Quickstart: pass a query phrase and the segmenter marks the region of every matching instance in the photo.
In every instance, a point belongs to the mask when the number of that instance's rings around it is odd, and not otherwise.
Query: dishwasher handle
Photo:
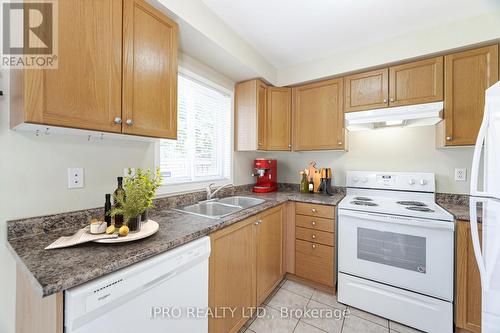
[[[177,271],[175,270],[173,271],[172,271],[162,275],[155,279],[143,285],[143,291],[146,291],[159,285],[165,282],[176,275],[177,275]]]

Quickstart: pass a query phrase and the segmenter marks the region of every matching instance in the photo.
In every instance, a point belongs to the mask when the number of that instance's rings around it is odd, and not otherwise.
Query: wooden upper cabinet
[[[437,57],[420,61],[394,66],[389,68],[389,106],[400,106],[433,102],[443,100],[443,57]]]
[[[265,149],[266,141],[266,120],[267,98],[267,85],[260,80],[256,79],[236,84],[235,89],[235,149],[238,151],[248,151],[261,150]]]
[[[345,100],[345,111],[348,112],[372,109],[383,108],[388,106],[389,72],[389,68],[384,68],[368,72],[352,75],[344,78]]]
[[[288,151],[292,149],[291,142],[291,128],[292,124],[291,119],[291,88],[281,88],[269,87],[267,91],[267,104],[266,127],[266,150]]]
[[[43,70],[11,70],[11,127],[14,128],[23,123],[27,123],[164,138],[177,138],[177,66],[178,28],[176,23],[142,0],[65,0],[58,3],[59,16],[58,39],[58,68]]]
[[[333,79],[300,86],[293,88],[293,97],[294,141],[293,145],[295,150],[341,150],[345,148],[344,131],[343,88],[343,80],[341,79]]]
[[[176,23],[154,8],[143,0],[124,0],[124,24],[123,34],[124,46],[123,87],[123,132],[128,134],[175,139],[177,135],[177,61],[178,27]]]
[[[471,236],[470,223],[463,221],[457,221],[457,228],[456,265],[456,288],[455,305],[456,309],[455,314],[455,324],[459,327],[475,333],[481,333],[481,284],[480,275],[475,257]],[[481,238],[481,224],[478,224],[479,234]]]
[[[258,224],[256,226],[256,249],[256,265],[257,283],[256,292],[257,304],[262,304],[267,297],[275,288],[281,280],[283,276],[282,259],[283,255],[282,250],[282,229],[283,209],[281,206],[269,210],[260,215]]]
[[[261,150],[265,150],[267,147],[267,138],[266,134],[267,130],[266,128],[267,122],[267,92],[268,88],[266,84],[261,81],[257,81],[257,149]]]
[[[237,309],[232,317],[228,312],[224,318],[209,317],[209,333],[232,332],[237,332],[246,321],[251,313],[243,311],[256,306],[255,253],[255,237],[254,224],[257,218],[251,218],[225,228],[211,235],[211,252],[209,262],[209,307],[214,311],[226,307]]]
[[[23,123],[29,123],[121,133],[121,124],[114,124],[114,119],[121,116],[121,78],[122,56],[122,0],[65,0],[58,2],[59,20],[58,69],[36,70],[11,70],[12,102],[11,128]]]
[[[498,45],[494,45],[452,54],[445,56],[445,92],[444,121],[438,126],[437,137],[438,146],[449,146],[474,145],[478,134],[484,111],[485,101],[485,90],[493,84],[498,81]]]

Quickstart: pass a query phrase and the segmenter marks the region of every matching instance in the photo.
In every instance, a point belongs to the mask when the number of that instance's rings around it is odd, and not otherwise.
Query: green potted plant
[[[149,170],[136,169],[134,173],[129,168],[128,174],[124,179],[123,187],[125,194],[123,195],[114,195],[115,202],[119,204],[112,209],[110,213],[111,216],[120,215],[124,216],[125,223],[131,232],[136,232],[140,230],[140,223],[144,214],[148,208],[153,207],[153,200],[156,194],[156,190],[161,186],[162,179],[158,168],[154,174]]]
[[[160,168],[156,168],[154,173],[149,169],[145,170],[139,169],[136,170],[135,176],[138,182],[144,187],[146,195],[145,199],[146,201],[146,207],[141,217],[143,222],[148,220],[148,213],[149,209],[154,207],[153,199],[155,198],[157,189],[162,185],[162,179],[160,171]]]

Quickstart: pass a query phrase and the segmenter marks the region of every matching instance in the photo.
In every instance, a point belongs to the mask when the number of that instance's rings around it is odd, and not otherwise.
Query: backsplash
[[[50,231],[60,230],[63,234],[66,230],[68,234],[73,233],[76,228],[81,228],[88,224],[91,218],[104,214],[104,208],[89,209],[50,215],[15,220],[7,222],[7,238],[12,239],[34,234],[44,234]],[[206,191],[199,191],[158,198],[154,200],[155,206],[150,212],[153,215],[158,212],[180,206],[192,204],[206,199]],[[468,211],[469,201],[469,196],[460,194],[436,193],[436,202],[446,207],[450,205],[455,209],[458,207],[463,207]],[[251,192],[253,184],[247,184],[224,188],[215,197],[223,197]],[[279,191],[286,192],[299,192],[299,184],[287,183],[279,183],[278,186]],[[338,185],[333,187],[335,193],[345,193],[346,188]],[[464,210],[464,219],[466,219],[466,213]]]

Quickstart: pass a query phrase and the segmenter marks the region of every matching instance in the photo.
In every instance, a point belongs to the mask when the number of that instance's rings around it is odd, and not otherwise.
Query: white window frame
[[[157,194],[159,196],[165,196],[201,190],[205,190],[207,186],[213,183],[217,187],[233,183],[234,175],[234,91],[228,89],[200,75],[179,66],[179,73],[200,82],[201,83],[230,96],[231,101],[230,116],[231,131],[230,132],[230,177],[227,179],[179,183],[167,185],[163,185],[158,189]],[[160,166],[160,140],[155,140],[155,145],[154,149],[155,153],[155,168]]]

